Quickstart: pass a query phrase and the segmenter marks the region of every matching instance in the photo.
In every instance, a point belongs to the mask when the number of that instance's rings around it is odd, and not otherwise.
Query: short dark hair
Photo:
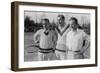
[[[71,17],[70,20],[74,20],[77,25],[78,23],[78,21],[76,17]]]
[[[64,15],[58,15],[58,17],[61,17],[64,21],[65,19]]]
[[[45,19],[41,19],[48,22],[49,24],[49,19],[47,18],[43,18]]]

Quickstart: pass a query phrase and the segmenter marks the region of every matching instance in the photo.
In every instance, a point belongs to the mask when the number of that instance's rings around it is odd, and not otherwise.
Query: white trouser
[[[42,53],[38,52],[38,59],[39,61],[43,61],[54,60],[56,59],[56,56],[54,52],[46,53]]]
[[[59,60],[65,60],[66,58],[66,52],[57,51],[56,49],[55,53],[58,61]]]
[[[66,55],[67,55],[67,59],[83,59],[84,58],[83,54],[78,53],[73,51],[68,51]]]

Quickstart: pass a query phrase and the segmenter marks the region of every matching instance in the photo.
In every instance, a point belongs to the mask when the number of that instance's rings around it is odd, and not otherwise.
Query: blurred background
[[[86,26],[84,27],[89,27],[90,25],[90,14],[86,13],[88,14],[84,13],[86,14],[82,13],[71,13],[65,12],[67,13],[61,12],[63,13],[59,12],[44,12],[30,11],[25,11],[24,15],[25,15],[24,19],[25,17],[25,32],[34,32],[39,29],[42,28],[41,19],[44,18],[48,18],[51,24],[54,23],[56,24],[57,22],[57,17],[60,13],[61,14],[65,16],[65,20],[66,24],[68,24],[68,20],[72,17],[76,17],[78,20],[80,26],[82,27]]]

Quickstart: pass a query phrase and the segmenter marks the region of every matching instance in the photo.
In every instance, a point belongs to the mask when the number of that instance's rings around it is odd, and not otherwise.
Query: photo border
[[[29,2],[24,2],[14,1],[16,2],[12,2],[11,5],[11,70],[16,71],[21,71],[36,70],[43,70],[54,69],[69,68],[75,68],[79,67],[77,68],[84,67],[90,67],[97,66],[97,26],[98,28],[97,23],[97,6],[91,6],[77,5],[62,4],[55,4],[47,3],[43,3]],[[61,66],[43,67],[28,68],[19,68],[19,63],[18,60],[19,62],[18,54],[19,54],[18,50],[19,52],[18,48],[19,44],[18,46],[19,38],[18,39],[19,34],[19,26],[18,22],[19,22],[18,18],[19,12],[18,14],[19,10],[19,5],[26,5],[30,6],[28,5],[35,6],[33,5],[37,6],[41,6],[56,7],[60,7],[67,8],[65,7],[72,8],[77,8],[90,9],[94,9],[95,11],[95,64],[91,64],[77,65],[68,65],[70,66],[67,65]]]

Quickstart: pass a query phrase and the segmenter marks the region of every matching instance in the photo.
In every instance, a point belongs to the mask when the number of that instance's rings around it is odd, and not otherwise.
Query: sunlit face
[[[74,20],[69,20],[69,23],[72,29],[77,29],[78,25],[76,24]]]
[[[49,27],[49,23],[47,21],[43,20],[42,21],[43,27],[44,29],[48,29]]]
[[[57,20],[60,25],[62,25],[64,23],[64,19],[63,19],[60,17],[59,16]]]

